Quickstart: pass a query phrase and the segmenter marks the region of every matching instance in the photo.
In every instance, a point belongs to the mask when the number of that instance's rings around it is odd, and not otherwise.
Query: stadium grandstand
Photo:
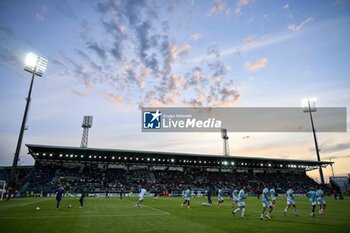
[[[232,189],[245,185],[250,195],[255,195],[264,183],[268,183],[280,193],[284,193],[292,184],[298,193],[304,193],[311,186],[317,185],[315,181],[307,176],[306,172],[330,165],[332,162],[327,161],[297,160],[270,158],[213,155],[151,151],[144,151],[113,149],[105,149],[27,144],[29,154],[35,159],[35,165],[25,176],[21,176],[18,189],[17,196],[33,193],[39,193],[46,195],[56,192],[57,184],[62,184],[69,193],[77,193],[86,188],[90,194],[101,194],[107,191],[112,195],[120,193],[138,192],[141,185],[155,195],[167,195],[176,196],[181,195],[183,190],[189,186],[195,194],[203,194],[209,189],[216,190],[220,187],[227,195]]]

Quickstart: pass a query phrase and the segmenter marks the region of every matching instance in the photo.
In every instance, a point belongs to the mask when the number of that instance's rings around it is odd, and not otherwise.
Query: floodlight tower
[[[19,135],[12,165],[9,180],[9,187],[13,188],[15,191],[16,185],[16,171],[23,138],[24,132],[26,129],[26,122],[30,103],[33,84],[35,76],[37,76],[42,77],[46,69],[47,65],[47,60],[32,53],[28,53],[26,56],[25,61],[25,66],[24,70],[32,74],[32,77],[29,90],[28,95],[26,99],[26,104],[24,113],[21,126]]]
[[[227,135],[227,129],[221,129],[221,136],[223,140],[223,153],[225,156],[229,156],[230,152],[229,151],[229,143],[228,141],[229,137]]]
[[[93,116],[85,116],[83,117],[83,121],[82,125],[83,131],[81,143],[80,147],[83,148],[87,148],[88,144],[88,136],[89,128],[93,127],[92,126]]]
[[[316,133],[313,120],[312,113],[317,111],[316,106],[316,98],[309,98],[302,100],[303,112],[308,112],[310,117],[313,134],[317,159],[320,163],[321,160],[320,159],[319,149],[317,140]],[[320,175],[321,184],[324,184],[324,177],[322,169],[322,168],[321,164],[319,167],[319,171]]]

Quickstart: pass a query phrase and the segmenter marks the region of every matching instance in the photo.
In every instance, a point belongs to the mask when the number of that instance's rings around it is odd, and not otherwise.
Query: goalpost
[[[0,180],[0,200],[3,200],[4,195],[6,192],[6,181],[2,180]]]

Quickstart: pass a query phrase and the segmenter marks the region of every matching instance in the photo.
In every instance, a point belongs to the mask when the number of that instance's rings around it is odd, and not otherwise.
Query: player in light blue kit
[[[233,211],[232,212],[232,213],[234,217],[236,213],[241,210],[241,218],[244,218],[245,212],[245,203],[244,199],[246,199],[245,192],[245,188],[244,185],[240,191],[239,190],[238,197],[238,208]]]
[[[297,216],[299,216],[299,212],[295,204],[294,193],[294,192],[291,187],[286,193],[287,199],[287,205],[284,211],[284,214],[286,217],[287,213],[287,212],[291,205],[293,206],[294,210],[294,214]]]
[[[224,201],[222,194],[222,190],[221,187],[218,191],[218,196],[217,197],[218,201],[217,204],[217,208],[220,208],[221,205]]]
[[[271,201],[273,205],[273,208],[275,208],[276,197],[276,193],[274,188],[271,188],[269,192],[271,197]]]
[[[185,199],[183,203],[182,202],[181,207],[182,209],[183,205],[187,203],[188,207],[189,210],[190,208],[190,204],[191,190],[189,186],[188,188],[185,192],[184,195],[184,199]]]
[[[320,187],[320,185],[318,185],[316,192],[317,202],[320,207],[319,214],[323,215],[324,213],[324,211],[326,207],[326,203],[323,196],[324,196],[324,192],[323,191]]]
[[[263,208],[261,213],[260,215],[260,219],[263,220],[264,220],[264,214],[268,206],[269,210],[266,216],[269,220],[271,220],[270,215],[273,209],[273,205],[270,200],[268,196],[269,194],[269,190],[266,184],[265,187],[262,192],[262,204]]]
[[[143,187],[140,191],[139,195],[139,199],[137,203],[136,203],[134,207],[136,207],[140,208],[143,202],[145,194],[146,194],[147,190],[144,188]]]
[[[311,216],[314,217],[315,215],[316,199],[316,192],[311,190],[312,191],[309,191],[306,195],[309,199],[310,203],[312,206],[312,211]]]
[[[236,207],[235,206],[236,203],[237,205],[238,201],[238,191],[239,190],[235,189],[234,190],[232,193],[232,208]]]

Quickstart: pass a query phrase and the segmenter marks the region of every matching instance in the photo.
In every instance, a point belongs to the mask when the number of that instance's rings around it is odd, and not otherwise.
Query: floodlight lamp
[[[32,53],[28,53],[26,56],[25,61],[25,66],[24,70],[29,72],[33,74],[41,77],[44,73],[46,69],[47,65],[47,60]]]
[[[310,112],[308,111],[315,112],[316,112],[316,105],[317,99],[315,98],[306,98],[302,100],[302,105],[304,113],[305,112]]]
[[[35,66],[37,62],[37,58],[38,58],[35,54],[31,53],[29,53],[26,55],[25,62],[25,66],[30,67],[35,67]]]

